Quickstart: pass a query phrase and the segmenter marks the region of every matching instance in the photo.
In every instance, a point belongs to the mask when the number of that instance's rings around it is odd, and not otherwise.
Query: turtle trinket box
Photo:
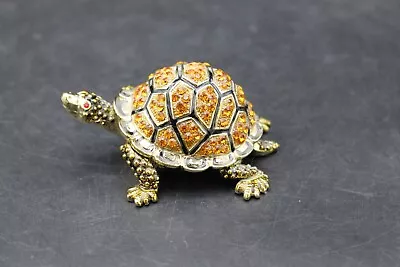
[[[150,75],[147,81],[135,87],[131,86],[123,87],[112,104],[106,101],[94,93],[86,91],[75,93],[64,93],[61,98],[64,108],[73,116],[83,122],[96,124],[112,132],[123,136],[126,142],[120,148],[123,158],[140,182],[128,190],[127,198],[138,206],[147,205],[158,200],[159,177],[156,168],[180,168],[189,172],[201,172],[211,168],[218,169],[224,179],[239,179],[235,189],[236,193],[243,194],[244,199],[248,200],[252,197],[259,198],[261,193],[265,193],[269,187],[269,178],[265,173],[255,167],[241,163],[242,159],[252,154],[262,156],[268,155],[278,150],[278,143],[261,139],[263,134],[269,131],[270,122],[256,114],[251,103],[247,100],[241,86],[233,82],[228,74],[222,70],[214,68],[207,63],[191,62],[193,63],[179,62],[173,66],[161,68]]]

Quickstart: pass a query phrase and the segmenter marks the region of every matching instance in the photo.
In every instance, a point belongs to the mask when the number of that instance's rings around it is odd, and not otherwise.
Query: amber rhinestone
[[[244,111],[240,111],[237,117],[233,127],[232,136],[234,143],[235,147],[239,146],[245,142],[248,136],[249,129],[248,120],[246,113]]]
[[[196,107],[196,111],[197,115],[202,122],[208,127],[210,128],[217,106],[218,102],[218,96],[214,89],[211,85],[209,85],[205,88],[200,90],[197,96]]]
[[[221,105],[220,110],[218,114],[217,123],[216,128],[221,129],[226,129],[230,127],[231,121],[235,113],[235,103],[232,95],[229,95],[229,96],[225,98],[221,101]]]
[[[182,138],[188,150],[190,150],[198,144],[204,137],[206,133],[202,130],[200,126],[191,118],[190,119],[179,122],[178,121],[177,127]]]
[[[245,94],[243,88],[239,85],[237,85],[236,88],[236,94],[239,106],[244,107],[246,103],[246,99]]]
[[[145,105],[150,93],[150,90],[147,84],[148,83],[143,83],[139,85],[133,90],[133,109],[135,110],[143,108],[144,106]]]
[[[167,87],[175,80],[176,76],[176,67],[165,67],[158,70],[151,76],[148,78],[153,78],[153,85],[155,89],[163,89]]]
[[[180,65],[188,63],[184,61],[183,61],[179,61],[174,64],[176,65]]]
[[[165,94],[159,93],[161,94],[153,94],[150,101],[149,105],[149,109],[156,124],[159,125],[166,122],[168,120],[168,116],[166,104],[166,98]]]
[[[194,155],[199,157],[224,155],[228,154],[231,152],[230,143],[227,135],[225,134],[218,134],[220,135],[215,135],[210,137],[200,148]]]
[[[213,80],[214,82],[221,91],[223,92],[227,91],[231,89],[231,81],[232,81],[230,76],[222,70],[220,69],[215,69],[214,71],[214,75]]]
[[[191,62],[193,63],[185,64],[184,67],[183,77],[193,83],[197,85],[198,85],[208,80],[208,72],[207,65],[203,63],[195,62]]]
[[[140,112],[133,115],[133,122],[136,126],[139,131],[143,134],[143,136],[149,139],[150,139],[154,132],[154,127],[150,122],[148,118],[144,113],[145,112]]]
[[[251,125],[254,125],[256,122],[256,114],[254,110],[253,109],[253,104],[249,102],[248,105],[248,113]]]
[[[158,131],[156,139],[155,144],[161,148],[174,152],[176,152],[181,153],[182,151],[181,146],[179,142],[175,132],[171,125],[167,127],[162,129]]]
[[[180,84],[171,90],[172,109],[174,117],[177,118],[190,114],[193,95],[193,90],[188,86],[184,84],[180,83]]]

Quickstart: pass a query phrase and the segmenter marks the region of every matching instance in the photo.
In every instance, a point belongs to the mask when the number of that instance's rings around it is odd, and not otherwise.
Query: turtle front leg
[[[261,193],[266,193],[269,187],[269,177],[263,172],[255,167],[249,165],[239,164],[241,163],[225,168],[221,169],[221,173],[224,178],[229,179],[242,179],[237,184],[234,191],[238,194],[243,194],[243,199],[248,200],[252,197],[259,198]]]
[[[122,157],[131,168],[134,174],[139,180],[139,184],[133,187],[128,189],[127,193],[127,197],[128,201],[133,202],[139,207],[150,204],[150,201],[157,202],[158,198],[157,195],[159,182],[159,178],[156,170],[153,165],[148,159],[143,157],[134,151],[129,143],[121,146],[120,149],[122,153]]]

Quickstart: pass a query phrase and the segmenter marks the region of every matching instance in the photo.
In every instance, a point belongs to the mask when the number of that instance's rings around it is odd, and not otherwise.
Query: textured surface
[[[261,137],[250,139],[255,133],[255,122],[252,104],[246,100],[245,94],[241,86],[235,84],[227,73],[220,69],[213,68],[209,63],[199,62],[179,62],[172,66],[159,69],[149,76],[149,80],[133,88],[132,99],[127,104],[133,106],[132,126],[144,137],[164,151],[172,152],[178,156],[178,154],[190,155],[190,158],[207,157],[212,159],[222,155],[226,156],[236,150],[243,151],[243,146],[247,147]],[[174,135],[179,138],[171,138],[171,125]],[[219,140],[221,133],[225,133],[223,140]],[[246,140],[252,143],[245,144]],[[119,106],[118,101],[115,106]]]
[[[400,258],[400,74],[400,6],[397,0],[321,0],[223,1],[116,1],[28,1],[2,1],[0,8],[0,266],[10,267],[63,266],[196,266],[333,266],[399,266]],[[160,173],[160,203],[140,210],[125,200],[125,190],[136,182],[120,157],[118,148],[123,141],[93,126],[82,125],[70,118],[62,108],[59,100],[60,92],[90,87],[111,100],[121,85],[141,81],[156,68],[173,64],[178,60],[202,60],[224,69],[243,87],[258,112],[267,115],[273,122],[271,137],[281,143],[281,151],[269,159],[249,160],[271,176],[271,192],[258,201],[246,202],[233,194],[234,182],[221,180],[215,172],[195,174],[167,172]]]

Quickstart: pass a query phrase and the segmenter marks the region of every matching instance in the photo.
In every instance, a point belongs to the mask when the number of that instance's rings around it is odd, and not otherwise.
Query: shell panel
[[[167,89],[177,77],[176,68],[176,66],[172,66],[170,67],[165,67],[158,70],[153,74],[152,73],[149,77],[150,79],[153,78],[153,86],[155,90],[163,89]]]
[[[205,125],[210,129],[212,125],[213,119],[215,115],[219,101],[219,97],[217,93],[214,88],[210,85],[206,85],[205,87],[201,88],[198,92],[196,99],[196,107],[195,109],[197,116],[201,121]]]
[[[230,76],[222,70],[220,69],[214,69],[214,75],[213,80],[214,84],[218,87],[221,92],[223,93],[227,91],[231,90],[232,82],[232,80]]]
[[[217,118],[216,124],[215,128],[220,130],[221,129],[229,129],[231,125],[233,117],[235,114],[236,110],[236,106],[233,95],[229,93],[229,95],[225,97],[221,100],[221,104]]]
[[[193,118],[187,118],[189,119],[182,120],[177,123],[177,128],[188,151],[192,150],[195,146],[199,144],[206,135],[206,133]]]
[[[150,90],[148,85],[147,83],[143,83],[134,88],[133,93],[133,109],[136,110],[144,108],[145,105],[148,99],[150,94]]]
[[[155,128],[145,111],[140,111],[142,112],[135,113],[133,116],[133,122],[136,126],[137,128],[142,134],[145,138],[150,139],[152,136],[155,130]]]
[[[197,86],[209,80],[208,65],[205,63],[194,62],[183,65],[183,73],[182,77]]]
[[[239,111],[237,115],[233,126],[231,135],[232,135],[233,140],[235,148],[239,146],[244,143],[247,139],[249,134],[249,123],[247,114],[243,111]]]
[[[256,123],[256,114],[253,108],[253,104],[249,102],[248,101],[248,106],[247,110],[250,121],[250,124],[253,125]]]
[[[210,136],[201,146],[199,149],[194,155],[196,158],[196,156],[201,157],[213,155],[214,156],[225,155],[231,152],[231,148],[229,139],[227,133],[222,133],[224,134],[219,134]]]
[[[168,126],[159,130],[158,130],[155,143],[159,147],[173,152],[182,153],[181,145],[175,132],[172,126]]]
[[[167,104],[166,99],[166,94],[162,93],[153,93],[150,99],[150,101],[148,107],[149,113],[153,119],[153,120],[157,126],[167,122],[169,120]]]
[[[239,107],[245,107],[246,105],[246,99],[245,94],[243,89],[240,85],[236,85],[236,87],[235,92]]]
[[[256,123],[256,116],[251,104],[247,101],[242,87],[234,84],[229,75],[220,69],[212,69],[208,63],[191,62],[193,63],[179,62],[174,66],[160,69],[149,76],[149,81],[136,87],[133,92],[133,109],[132,122],[142,136],[154,143],[158,147],[179,154],[193,155],[194,158],[205,157],[212,157],[229,154],[245,143],[249,136],[250,127]]]
[[[189,115],[191,112],[192,101],[194,92],[192,88],[188,85],[183,82],[178,82],[172,89],[170,93],[171,104],[172,108],[172,112],[173,118],[180,118],[184,116]]]

